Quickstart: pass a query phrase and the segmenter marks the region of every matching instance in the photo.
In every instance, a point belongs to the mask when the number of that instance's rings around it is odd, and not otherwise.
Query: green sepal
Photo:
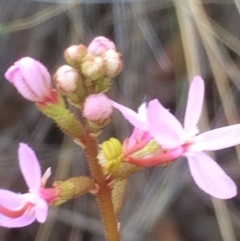
[[[76,141],[76,142],[81,143],[81,139],[83,138],[84,131],[82,126],[80,122],[74,114],[66,108],[63,104],[59,104],[49,103],[43,104],[37,103],[36,105],[41,112],[55,121],[62,131],[68,135]]]
[[[92,80],[88,80],[88,83],[86,84],[87,88],[88,94],[93,94],[104,93],[108,91],[111,85],[112,80],[113,79],[109,78],[103,77],[105,78],[100,78],[94,81]]]
[[[135,158],[143,158],[147,156],[152,155],[160,151],[158,150],[161,150],[161,146],[153,139],[151,140],[141,149],[130,155]]]
[[[90,178],[86,176],[81,176],[79,177],[73,177],[64,181],[58,181],[54,182],[53,186],[56,191],[58,198],[51,203],[52,206],[58,206],[67,201],[75,198],[79,196],[83,195],[92,190],[93,190],[95,184],[92,178]]]
[[[117,170],[113,171],[112,170],[110,174],[112,178],[128,178],[133,175],[142,170],[143,170],[143,167],[141,167],[134,165],[130,163],[124,162],[122,162],[118,168]]]
[[[68,102],[72,105],[78,108],[82,108],[84,101],[87,96],[86,88],[83,82],[84,80],[82,76],[80,77],[76,83],[77,85],[76,91],[72,93],[67,93],[63,92],[60,90],[67,98]]]
[[[90,133],[90,135],[94,137],[98,137],[101,133],[105,126],[109,123],[110,119],[111,118],[105,118],[107,119],[92,121],[88,119],[86,119],[86,123],[85,121],[86,127]]]
[[[118,179],[114,180],[114,186],[112,192],[112,200],[114,208],[114,213],[115,211],[116,216],[119,216],[121,210],[124,203],[124,201],[126,193],[128,181],[127,179]]]
[[[97,93],[104,93],[108,91],[111,85],[112,79],[110,78],[103,78],[96,80],[94,83],[95,89],[94,87],[94,92]]]

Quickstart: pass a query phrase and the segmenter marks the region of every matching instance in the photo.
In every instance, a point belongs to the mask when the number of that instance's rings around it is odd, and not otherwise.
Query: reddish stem
[[[118,228],[118,223],[117,218],[114,212],[114,209],[112,201],[112,195],[111,190],[108,186],[106,179],[101,167],[98,162],[97,156],[98,152],[98,143],[96,139],[96,138],[91,137],[89,133],[85,132],[84,140],[85,150],[88,160],[88,161],[90,167],[92,176],[96,182],[99,186],[99,191],[96,195],[98,202],[103,222],[105,229],[106,239],[109,241],[120,241],[120,236]]]

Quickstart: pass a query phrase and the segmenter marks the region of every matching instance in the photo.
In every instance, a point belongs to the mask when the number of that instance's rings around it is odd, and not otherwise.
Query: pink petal
[[[191,150],[195,151],[210,150],[217,150],[226,148],[234,146],[239,144],[240,142],[240,124],[237,124],[235,125],[228,126],[205,132],[195,137],[194,140],[196,142],[193,146],[192,144]]]
[[[155,100],[150,101],[148,107],[148,114],[147,112],[148,117],[149,127],[150,133],[154,138],[157,142],[165,148],[173,148],[178,147],[178,146],[183,144],[184,140],[184,136],[185,134],[183,129],[181,125],[177,119],[166,109],[161,105],[159,101],[155,99]]]
[[[0,216],[0,226],[10,228],[17,228],[27,226],[35,221],[36,218],[35,215],[27,213],[25,213],[25,214],[18,218],[12,219],[2,219]]]
[[[10,67],[5,74],[5,78],[14,85],[18,92],[26,99],[36,102],[39,100],[39,95],[38,97],[37,93],[34,93],[24,80],[18,67],[14,65]]]
[[[22,207],[25,202],[25,198],[20,194],[17,194],[13,192],[6,190],[0,189],[0,205],[1,205],[6,208],[12,210],[18,210]],[[0,213],[0,226],[11,228],[9,227],[21,227],[26,226],[33,222],[35,220],[35,216],[29,213],[25,212],[21,217],[13,219],[14,218],[10,218]],[[1,212],[1,207],[0,210]]]
[[[8,79],[17,89],[20,94],[25,98],[31,101],[38,102],[43,102],[47,99],[51,99],[51,88],[52,90],[51,81],[51,77],[45,66],[44,66],[39,62],[29,57],[25,57],[14,63],[14,65],[9,68],[5,74],[6,79]]]
[[[28,85],[29,86],[31,86],[32,91],[33,91],[39,96],[48,96],[49,92],[49,88],[50,90],[52,86],[51,83],[51,77],[48,71],[44,65],[43,65],[38,61],[34,59],[29,57],[25,57],[15,63],[16,66],[18,66],[21,72],[23,77]]]
[[[237,187],[233,181],[223,170],[215,161],[203,152],[194,153],[195,156],[187,155],[190,171],[194,180],[199,187],[201,189],[210,195],[217,198],[222,199],[228,199],[236,196],[237,192]]]
[[[19,207],[22,203],[23,198],[22,200],[21,194],[17,194],[8,190],[0,189],[0,205],[2,205],[7,208],[11,209],[15,209]]]
[[[35,213],[36,211],[36,218],[38,222],[43,223],[46,221],[48,213],[48,205],[46,201],[44,199],[40,198],[38,200],[35,209],[36,207]]]
[[[113,101],[112,102],[112,106],[119,110],[128,121],[134,126],[141,130],[147,131],[148,129],[148,125],[142,120],[140,115],[139,115],[135,112],[129,108],[128,108]]]
[[[105,52],[110,49],[114,49],[115,50],[116,48],[114,43],[105,37],[101,36],[94,38],[92,42],[89,44],[88,48],[88,52],[93,53],[91,54],[99,55]]]
[[[138,115],[141,120],[145,123],[147,123],[147,106],[146,102],[143,102],[138,108]]]
[[[203,79],[199,76],[195,76],[191,84],[188,95],[187,107],[186,108],[184,123],[184,128],[186,132],[188,132],[196,128],[197,124],[201,114],[203,102],[204,94],[204,83]]]
[[[20,143],[18,151],[19,161],[20,168],[22,172],[24,178],[26,182],[26,183],[31,191],[36,192],[40,189],[41,183],[41,171],[39,163],[37,158],[34,152],[27,144],[21,143]]]

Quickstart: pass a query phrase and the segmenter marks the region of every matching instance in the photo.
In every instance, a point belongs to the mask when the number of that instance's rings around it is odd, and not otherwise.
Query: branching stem
[[[108,186],[103,172],[101,167],[98,162],[97,158],[98,150],[98,144],[97,139],[93,137],[86,131],[84,137],[85,152],[87,156],[89,165],[90,167],[92,176],[96,182],[99,186],[99,191],[96,195],[98,202],[103,222],[105,228],[105,232],[107,241],[120,241],[120,236],[118,228],[118,223],[117,218],[114,212],[114,209],[112,201],[111,190]]]

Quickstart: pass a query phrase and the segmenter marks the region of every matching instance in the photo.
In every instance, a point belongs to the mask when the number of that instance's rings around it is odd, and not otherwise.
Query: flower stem
[[[104,174],[101,167],[98,162],[97,158],[98,150],[98,143],[96,139],[96,138],[90,136],[88,132],[86,131],[84,136],[84,140],[85,150],[88,160],[88,161],[91,171],[92,176],[97,184],[99,185],[99,191],[96,195],[98,202],[103,222],[103,223],[105,227],[105,233],[107,241],[120,241],[120,236],[118,228],[118,223],[117,218],[114,212],[114,209],[112,201],[112,195],[111,190],[108,186],[106,182]]]

